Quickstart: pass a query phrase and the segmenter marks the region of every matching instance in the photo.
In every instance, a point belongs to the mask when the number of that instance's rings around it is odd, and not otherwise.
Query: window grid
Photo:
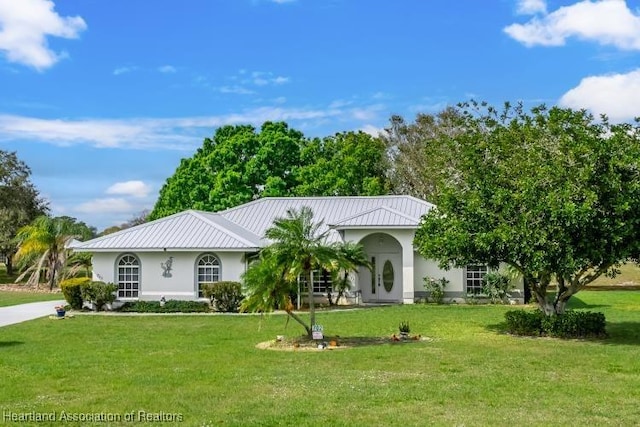
[[[118,283],[117,298],[139,298],[139,288],[140,266],[137,258],[132,255],[125,255],[118,261]]]
[[[483,277],[487,274],[488,270],[487,265],[469,265],[466,269],[466,288],[467,294],[471,294],[475,295],[482,294],[483,282]]]
[[[312,270],[311,274],[313,293],[321,293],[323,294],[332,291],[332,275],[328,271],[324,270]],[[306,281],[304,277],[300,276],[299,278],[299,282],[302,286],[306,287]]]
[[[202,284],[216,282],[220,280],[220,262],[218,258],[211,254],[205,254],[198,259],[197,270],[198,294],[198,298],[204,298]]]

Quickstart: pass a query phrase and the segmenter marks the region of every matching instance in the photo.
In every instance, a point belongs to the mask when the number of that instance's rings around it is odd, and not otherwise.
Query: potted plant
[[[64,305],[57,305],[59,306],[55,306],[56,314],[57,312],[57,317],[62,318],[64,318],[66,314],[66,310]]]
[[[402,321],[401,323],[400,321],[399,328],[400,335],[402,338],[406,338],[409,336],[410,330],[409,322],[407,321]]]

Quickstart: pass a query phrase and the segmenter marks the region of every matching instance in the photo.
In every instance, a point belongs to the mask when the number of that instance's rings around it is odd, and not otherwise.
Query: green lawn
[[[432,337],[434,341],[309,352],[280,352],[255,349],[255,344],[283,333],[286,317],[277,314],[263,319],[251,316],[192,316],[140,317],[80,316],[62,321],[42,319],[0,329],[0,410],[14,413],[55,411],[58,418],[62,412],[79,414],[96,413],[114,414],[123,420],[108,425],[132,425],[123,418],[132,411],[139,421],[137,412],[182,414],[184,426],[221,425],[404,425],[637,425],[640,415],[640,291],[599,292],[582,292],[574,300],[574,306],[605,312],[611,337],[603,341],[572,341],[510,337],[496,331],[505,311],[514,307],[496,306],[398,306],[318,314],[326,333],[347,336],[386,336],[395,333],[400,320],[409,320],[413,332]],[[298,335],[302,330],[291,322],[285,335]],[[91,425],[86,422],[68,423],[64,425]],[[152,422],[145,425],[173,425]]]
[[[62,293],[46,293],[42,292],[36,293],[27,292],[5,291],[0,290],[0,307],[2,307],[20,304],[33,302],[57,300],[64,300]]]

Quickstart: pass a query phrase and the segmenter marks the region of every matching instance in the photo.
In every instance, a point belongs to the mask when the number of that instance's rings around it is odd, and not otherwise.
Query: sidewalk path
[[[50,315],[55,314],[55,306],[66,304],[66,300],[60,300],[56,301],[50,301],[30,303],[4,307],[0,307],[0,327],[23,322]]]

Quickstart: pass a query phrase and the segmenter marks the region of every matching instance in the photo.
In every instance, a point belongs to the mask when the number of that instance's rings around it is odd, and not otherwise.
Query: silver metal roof
[[[78,251],[147,250],[166,250],[210,249],[243,250],[257,249],[263,246],[260,238],[245,230],[241,230],[236,226],[230,226],[228,221],[216,214],[188,210],[177,214],[88,241],[75,246],[74,250]]]
[[[167,217],[82,243],[75,246],[74,250],[91,252],[106,251],[145,250],[189,250],[193,249],[246,250],[256,250],[268,244],[263,237],[265,232],[277,217],[284,217],[289,209],[299,209],[306,205],[313,210],[315,221],[323,221],[322,232],[331,228],[339,229],[377,227],[375,228],[417,228],[421,217],[432,208],[432,204],[410,196],[374,196],[370,197],[317,197],[263,198],[217,213],[213,213],[189,210]],[[337,231],[331,231],[329,240],[335,240],[339,238]]]
[[[350,225],[355,227],[370,226],[418,226],[421,217],[429,211],[434,205],[419,199],[409,196],[359,196],[355,197],[303,197],[281,198],[264,198],[220,212],[222,216],[257,235],[264,236],[265,230],[272,225],[275,218],[285,216],[287,211],[292,208],[299,209],[304,206],[310,207],[313,211],[315,220],[324,222],[324,226],[337,225],[342,221],[348,219],[352,220]],[[357,217],[366,213],[370,213],[384,207],[386,209],[375,214],[364,216],[358,221]],[[327,230],[323,227],[320,231]]]

